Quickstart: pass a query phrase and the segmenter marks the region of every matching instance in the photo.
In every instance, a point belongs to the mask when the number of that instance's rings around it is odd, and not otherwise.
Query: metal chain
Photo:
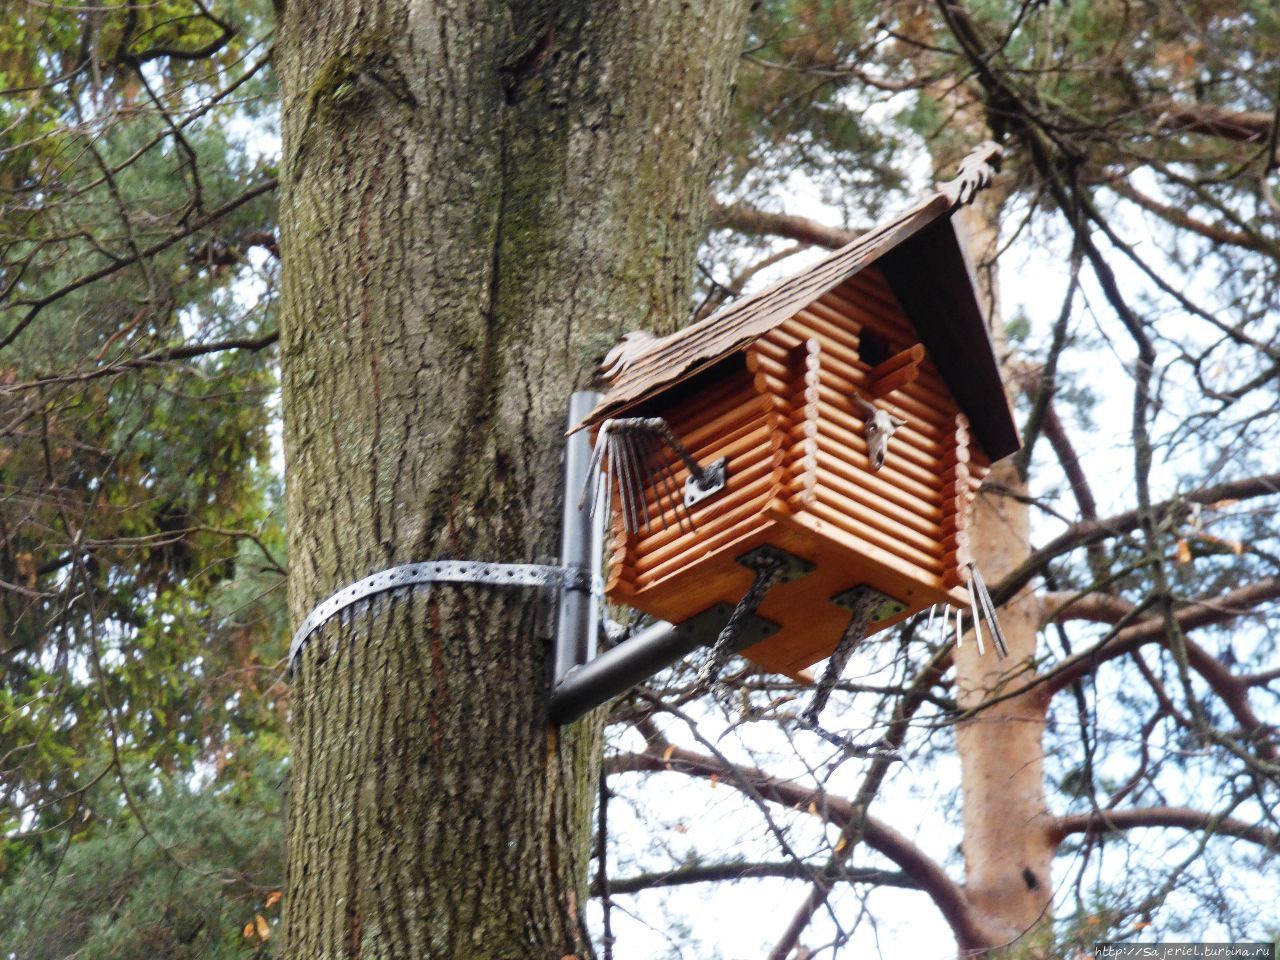
[[[828,660],[827,665],[801,718],[808,725],[816,725],[817,718],[825,706],[853,651],[864,638],[868,624],[884,595],[866,586],[859,586],[852,600],[852,615],[837,646]]]
[[[450,561],[440,560],[401,565],[384,570],[342,588],[316,606],[294,633],[291,643],[288,662],[291,671],[295,668],[296,660],[311,635],[332,617],[351,606],[381,592],[433,583],[478,583],[512,587],[548,587],[587,590],[592,586],[589,571],[577,566],[556,566],[540,564],[504,564],[479,561]]]
[[[736,643],[750,617],[754,615],[765,595],[787,566],[784,559],[765,559],[758,565],[752,585],[735,607],[699,669],[695,683],[695,691],[702,693],[714,687],[725,664],[736,650]]]

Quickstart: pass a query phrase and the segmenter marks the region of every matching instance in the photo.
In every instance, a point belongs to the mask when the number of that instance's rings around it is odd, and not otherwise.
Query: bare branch
[[[0,395],[30,390],[52,385],[82,382],[116,375],[136,369],[233,350],[257,351],[275,344],[279,338],[278,332],[272,331],[256,338],[235,338],[214,342],[184,344],[155,350],[141,356],[98,367],[87,371],[52,374],[32,380],[0,387]]]
[[[822,873],[833,882],[865,883],[877,886],[888,886],[906,889],[919,889],[919,885],[903,872],[864,868],[847,868],[837,869],[805,866],[788,861],[758,863],[738,862],[684,866],[672,870],[638,875],[621,879],[611,878],[608,885],[610,894],[630,894],[646,890],[709,882],[731,882],[748,879],[773,878],[811,880],[815,871]],[[600,894],[593,885],[592,897]]]
[[[614,756],[607,761],[607,769],[613,773],[635,771],[655,772],[670,771],[732,785],[739,781],[751,784],[766,800],[796,810],[807,810],[842,828],[853,820],[855,812],[850,800],[805,787],[792,781],[780,780],[758,769],[738,766],[731,769],[712,758],[681,748],[669,748],[662,753],[637,753]],[[874,817],[866,814],[861,833],[868,846],[884,855],[902,869],[933,901],[951,927],[961,949],[981,949],[998,941],[983,928],[962,887],[950,879],[940,865],[907,838]]]
[[[1189,808],[1177,807],[1152,807],[1123,810],[1095,811],[1061,817],[1057,822],[1056,831],[1059,841],[1069,835],[1082,834],[1089,836],[1100,836],[1108,833],[1137,828],[1180,828],[1192,831],[1206,830],[1213,834],[1250,841],[1272,851],[1280,851],[1280,833],[1234,818],[1222,817]]]
[[[1039,678],[1049,696],[1095,670],[1098,664],[1124,655],[1147,643],[1168,641],[1164,616],[1151,616],[1143,619],[1119,631],[1109,639],[1072,657]],[[1187,604],[1173,614],[1182,631],[1229,621],[1247,613],[1261,603],[1280,597],[1280,578],[1270,577],[1224,595]],[[1248,699],[1249,684],[1245,678],[1236,677],[1224,664],[1188,637],[1185,642],[1188,665],[1197,672],[1223,701],[1244,729],[1260,735],[1267,729],[1252,708]],[[1054,620],[1083,619],[1114,623],[1129,615],[1134,607],[1125,600],[1103,594],[1095,593],[1070,600],[1055,613]],[[1276,744],[1259,742],[1257,746],[1262,757],[1274,757]]]
[[[140,251],[138,255],[118,259],[103,267],[83,275],[35,301],[14,301],[16,305],[29,306],[28,310],[9,331],[0,336],[0,350],[8,346],[25,330],[44,308],[72,292],[113,274],[137,261],[144,260],[164,250],[217,221],[241,206],[275,189],[279,182],[273,178],[251,188],[184,228]]]
[[[1023,564],[991,591],[997,605],[1011,598],[1045,568],[1050,561],[1063,554],[1137,529],[1141,523],[1140,510],[1134,509],[1096,520],[1077,523],[1031,554]],[[1169,518],[1190,503],[1208,504],[1227,499],[1247,499],[1280,494],[1280,473],[1273,473],[1205,487],[1154,505],[1152,509],[1159,521]]]
[[[861,232],[829,226],[805,217],[764,211],[744,204],[735,204],[731,206],[717,205],[712,213],[710,222],[711,228],[732,230],[751,235],[773,235],[830,249],[837,249],[851,243],[860,236]]]

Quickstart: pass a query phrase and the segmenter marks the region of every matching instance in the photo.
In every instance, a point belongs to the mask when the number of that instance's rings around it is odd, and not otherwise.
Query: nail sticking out
[[[993,601],[982,577],[975,563],[970,560],[968,567],[970,574],[970,591],[971,597],[976,594],[977,602],[990,627],[993,642],[995,646],[997,655],[1001,659],[1008,657],[1009,653],[1005,639],[999,623]]]
[[[609,500],[615,487],[625,530],[628,535],[653,529],[657,522],[664,529],[674,521],[682,531],[695,529],[689,508],[704,497],[723,489],[726,481],[723,460],[706,469],[699,464],[676,437],[663,418],[610,418],[600,426],[579,505],[584,505],[590,495],[593,513],[598,499],[597,493],[602,483]],[[688,469],[690,477],[683,490],[676,479],[672,457],[673,453]],[[655,494],[651,513],[649,491]]]
[[[967,587],[973,631],[980,657],[985,655],[985,649],[978,608],[978,603],[975,593],[972,576],[968,583]]]

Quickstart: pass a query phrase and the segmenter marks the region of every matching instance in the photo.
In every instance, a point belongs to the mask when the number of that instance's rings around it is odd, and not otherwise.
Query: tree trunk
[[[558,553],[558,484],[565,403],[596,357],[626,329],[672,327],[687,315],[691,266],[745,15],[746,0],[692,7],[638,2],[511,5],[484,0],[453,5],[391,0],[307,4],[292,0],[282,15],[276,59],[283,90],[281,345],[292,617],[295,623],[329,593],[378,569],[442,556],[508,562],[546,560]],[[590,955],[581,919],[598,735],[590,722],[557,732],[546,723],[549,672],[545,604],[532,590],[442,586],[369,602],[323,627],[304,651],[294,687],[286,913],[287,957],[537,958]]]
[[[956,733],[963,793],[963,842],[967,894],[982,926],[994,935],[992,946],[1019,940],[1043,919],[1049,919],[1052,893],[1050,870],[1055,847],[1043,786],[1043,741],[1047,703],[1037,691],[998,702],[958,725]],[[1010,684],[1022,687],[1034,674],[1040,606],[1028,588],[1000,610],[1000,620],[1009,648],[1010,658],[998,662],[989,642],[985,656],[979,656],[972,633],[955,655],[957,702],[963,710],[975,709],[988,699],[1001,696]],[[972,538],[976,563],[988,582],[997,583],[1018,567],[1030,552],[1029,514],[1026,502],[1009,495],[1027,492],[1011,458],[995,466],[974,508]],[[1000,355],[1005,347],[998,307],[994,261],[998,246],[999,190],[995,187],[959,214]]]

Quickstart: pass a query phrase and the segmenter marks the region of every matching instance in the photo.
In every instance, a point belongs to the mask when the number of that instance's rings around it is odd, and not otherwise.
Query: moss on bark
[[[556,555],[563,406],[605,344],[638,325],[672,326],[684,317],[718,126],[725,108],[746,6],[743,0],[711,6],[697,19],[684,8],[635,2],[509,5],[486,1],[441,5],[395,0],[357,0],[344,4],[289,4],[276,55],[283,88],[282,345],[291,608],[296,621],[332,590],[390,564],[447,556],[519,562]],[[547,725],[548,624],[543,601],[529,591],[444,587],[380,600],[325,628],[306,649],[295,685],[286,954],[296,957],[532,958],[590,954],[581,923],[599,735],[591,723],[558,732]]]

